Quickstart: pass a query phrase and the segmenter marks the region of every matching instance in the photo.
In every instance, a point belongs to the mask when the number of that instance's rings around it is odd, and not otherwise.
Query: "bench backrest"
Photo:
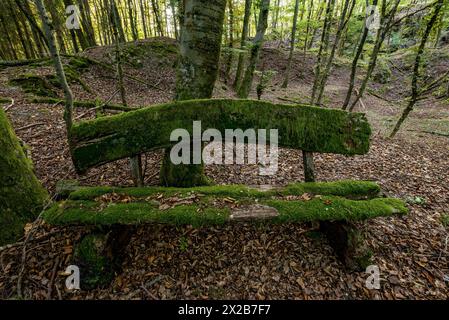
[[[191,135],[193,121],[201,120],[202,129],[215,128],[224,134],[225,129],[278,129],[279,138],[278,146],[299,149],[311,152],[343,154],[347,155],[364,154],[369,151],[371,128],[364,114],[358,113],[349,113],[341,110],[321,108],[303,105],[284,105],[252,100],[209,99],[176,102],[152,106],[120,114],[82,122],[74,125],[70,133],[70,144],[73,161],[78,173],[83,173],[93,167],[120,159],[130,157],[144,152],[171,146],[170,135],[173,130],[184,127]]]

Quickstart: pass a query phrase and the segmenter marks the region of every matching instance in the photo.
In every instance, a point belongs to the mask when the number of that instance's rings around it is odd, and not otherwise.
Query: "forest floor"
[[[22,245],[17,244],[0,252],[0,298],[17,298],[17,282],[21,282],[24,296],[33,299],[205,299],[447,299],[449,295],[449,140],[449,101],[432,97],[418,104],[395,139],[386,139],[403,107],[402,101],[408,94],[411,59],[402,51],[385,58],[391,69],[391,79],[385,84],[373,83],[356,111],[366,112],[374,130],[371,149],[367,155],[354,157],[325,154],[316,155],[317,180],[324,181],[343,179],[376,180],[387,194],[407,200],[411,212],[406,217],[376,218],[365,223],[366,241],[373,253],[372,264],[379,266],[381,273],[381,290],[368,290],[365,286],[366,272],[347,272],[335,256],[326,240],[308,224],[261,226],[249,224],[230,225],[218,228],[200,228],[147,225],[139,226],[128,247],[122,273],[107,288],[85,291],[68,292],[64,287],[65,277],[62,273],[71,261],[74,242],[89,231],[89,227],[55,228],[40,223],[32,240],[28,243],[23,276],[19,276],[22,265]],[[52,74],[52,65],[3,68],[0,72],[0,97],[13,97],[14,101],[8,112],[18,135],[29,147],[38,177],[50,192],[54,192],[56,181],[63,179],[78,179],[82,185],[132,185],[127,161],[123,160],[91,170],[84,176],[76,176],[70,159],[62,117],[63,105],[33,103],[20,87],[10,86],[10,80],[24,74]],[[125,72],[158,87],[149,86],[126,79],[128,105],[142,106],[170,101],[174,94],[176,49],[171,39],[153,39],[128,45]],[[286,50],[268,47],[263,50],[262,59],[266,69],[277,71],[261,99],[280,103],[307,102],[313,80],[314,54],[295,53],[289,89],[280,89],[287,57]],[[277,176],[259,177],[257,165],[206,166],[206,174],[220,184],[283,184],[303,180],[301,151],[281,149]],[[114,72],[97,65],[91,65],[80,76],[91,90],[91,94],[78,84],[71,84],[77,100],[109,100],[116,90]],[[324,104],[329,107],[340,107],[346,92],[351,62],[340,58],[328,82]],[[429,54],[429,79],[434,79],[449,67],[448,49],[444,47]],[[161,152],[144,154],[146,185],[157,185]],[[98,47],[83,53],[91,58],[111,62],[112,48]],[[223,80],[222,73],[214,92],[214,97],[234,97],[235,93]],[[75,115],[85,119],[95,114],[78,107]],[[116,94],[110,101],[120,103]]]

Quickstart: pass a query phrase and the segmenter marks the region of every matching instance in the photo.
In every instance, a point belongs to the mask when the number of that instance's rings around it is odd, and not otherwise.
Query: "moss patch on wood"
[[[183,101],[149,107],[126,113],[83,122],[74,125],[71,132],[72,146],[72,156],[77,171],[82,174],[89,168],[151,150],[171,147],[170,134],[175,129],[184,127],[191,135],[193,121],[201,120],[203,129],[214,128],[224,133],[225,129],[278,129],[280,146],[294,148],[312,152],[333,153],[350,155],[367,153],[369,149],[371,129],[365,115],[360,113],[352,113],[303,105],[280,105],[260,101],[244,100],[211,99]]]
[[[268,198],[280,195],[302,195],[306,193],[313,195],[332,195],[345,197],[355,199],[372,198],[378,196],[380,192],[380,187],[375,182],[367,181],[342,180],[333,182],[305,182],[293,183],[281,188],[276,188],[266,191],[242,185],[222,185],[187,188],[149,187],[98,187],[84,187],[71,193],[70,200],[92,200],[103,195],[114,193],[128,195],[135,198],[143,198],[157,194],[167,197],[176,195],[187,196],[193,193],[214,196],[231,197],[236,199],[249,197],[262,198]]]
[[[74,262],[80,269],[80,275],[81,287],[83,290],[87,290],[108,285],[112,280],[114,275],[112,266],[112,262],[104,253],[107,240],[107,235],[99,233],[97,234],[90,234],[86,236],[76,245],[74,255]]]
[[[380,198],[365,200],[353,200],[331,194],[342,194],[345,187],[349,197],[351,191],[360,196],[364,192],[364,197],[376,196],[379,188],[371,182],[353,182],[345,181],[336,188],[337,183],[329,183],[328,190],[325,183],[308,183],[292,185],[285,188],[266,192],[241,186],[217,186],[186,189],[156,187],[152,188],[112,188],[108,187],[92,188],[83,188],[72,193],[69,200],[58,203],[44,213],[44,218],[48,223],[57,225],[76,224],[110,225],[123,224],[158,223],[180,225],[189,224],[197,227],[202,226],[224,224],[232,219],[231,215],[238,210],[242,210],[253,205],[269,207],[276,213],[269,221],[276,223],[313,221],[319,220],[326,221],[352,221],[363,220],[380,216],[388,216],[408,213],[404,202],[398,199]],[[318,191],[323,194],[312,194]]]

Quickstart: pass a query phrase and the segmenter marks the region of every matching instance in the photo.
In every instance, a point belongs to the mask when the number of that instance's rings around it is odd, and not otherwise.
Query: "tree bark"
[[[226,0],[186,0],[183,2],[180,41],[180,58],[177,75],[175,100],[183,100],[207,98],[211,98],[218,72],[224,16]],[[193,164],[187,165],[183,164],[175,165],[170,161],[170,150],[166,149],[160,176],[162,184],[166,186],[179,186],[188,187],[199,185],[208,184],[208,180],[204,174],[204,164]]]
[[[247,98],[251,89],[252,84],[257,62],[258,62],[260,51],[262,47],[266,30],[268,25],[268,17],[270,4],[270,0],[262,0],[260,7],[259,21],[258,22],[256,35],[252,44],[250,56],[247,68],[244,77],[240,86],[238,90],[238,96],[241,98]]]
[[[48,15],[44,5],[43,0],[35,0],[44,29],[47,39],[49,48],[55,67],[56,73],[58,77],[65,96],[65,105],[64,118],[66,126],[68,137],[69,143],[70,145],[70,133],[72,125],[73,101],[73,97],[72,92],[68,84],[57,46],[57,42],[54,35],[54,30],[52,22]]]
[[[352,62],[351,72],[349,84],[348,89],[342,108],[344,111],[347,108],[351,98],[355,83],[355,77],[357,69],[358,62],[363,51],[364,47],[368,34],[369,30],[366,24],[366,19],[370,16],[374,14],[374,10],[371,10],[370,14],[365,17],[364,27],[361,38],[358,45],[356,53]],[[373,6],[377,6],[378,0],[373,0]],[[366,0],[367,5],[370,3]]]
[[[394,137],[399,130],[402,124],[408,116],[413,109],[419,95],[418,80],[420,76],[420,71],[422,56],[424,52],[427,41],[432,30],[438,17],[445,0],[438,0],[435,5],[433,13],[431,17],[426,26],[424,34],[421,40],[415,60],[414,69],[412,79],[412,94],[409,102],[395,126],[391,134],[390,133],[390,138],[394,138]]]
[[[246,42],[248,37],[249,25],[250,16],[251,12],[252,0],[245,0],[245,9],[243,22],[241,39],[240,48],[242,51],[246,46]],[[244,68],[244,59],[246,55],[246,54],[242,52],[240,53],[239,54],[238,63],[236,71],[235,79],[233,84],[234,88],[239,88],[241,79]]]
[[[299,9],[299,0],[295,0],[295,6],[293,19],[293,23],[291,37],[291,41],[289,55],[285,73],[285,75],[283,83],[281,87],[283,88],[287,88],[289,80],[289,75],[291,67],[296,39],[297,22]]]

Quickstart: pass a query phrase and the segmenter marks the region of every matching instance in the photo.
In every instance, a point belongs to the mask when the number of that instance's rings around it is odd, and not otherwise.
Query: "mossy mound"
[[[51,76],[39,76],[35,74],[27,73],[19,76],[9,81],[9,84],[13,86],[17,86],[21,87],[24,92],[27,93],[39,96],[51,97],[56,98],[57,96],[54,86],[51,81],[48,80],[53,78]]]
[[[392,74],[391,70],[388,65],[387,61],[383,59],[379,59],[379,60],[371,76],[372,80],[378,83],[385,84],[386,84],[391,81]]]
[[[121,51],[122,57],[122,62],[136,68],[142,68],[149,65],[147,64],[156,65],[167,65],[171,67],[173,66],[173,61],[175,61],[179,51],[176,43],[173,39],[167,38],[153,38],[145,40],[123,44]],[[113,50],[106,53],[107,58],[114,60],[115,58],[115,53]]]
[[[21,87],[24,92],[30,94],[37,96],[52,98],[58,98],[57,89],[62,89],[59,79],[56,75],[52,74],[44,75],[39,75],[31,71],[28,71],[10,80],[9,83],[12,86],[16,86]],[[90,92],[91,90],[81,78],[81,74],[88,69],[91,64],[90,60],[82,57],[71,56],[63,60],[64,62],[64,69],[68,82],[80,84],[86,91]],[[28,65],[30,67],[40,67],[45,65],[52,64],[52,60],[44,60],[46,61],[41,61]]]

